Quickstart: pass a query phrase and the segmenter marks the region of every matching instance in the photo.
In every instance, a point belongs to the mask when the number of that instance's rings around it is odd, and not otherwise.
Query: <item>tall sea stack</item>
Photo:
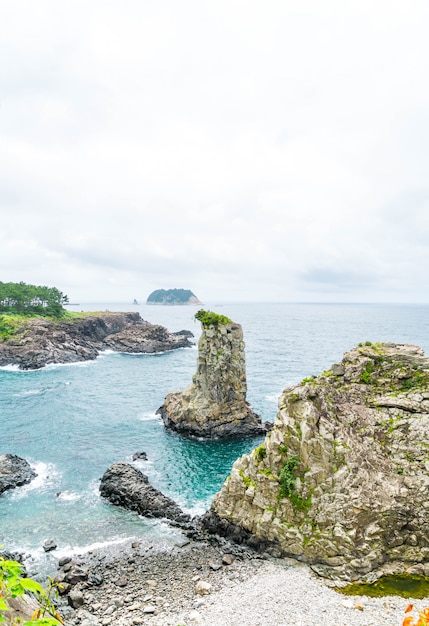
[[[162,416],[165,426],[186,435],[208,438],[222,438],[252,436],[266,433],[268,427],[262,424],[259,416],[254,413],[246,399],[247,386],[246,381],[245,359],[243,335],[241,325],[224,316],[212,312],[200,310],[195,316],[202,324],[202,333],[198,345],[197,370],[192,383],[184,392],[172,392],[167,395],[163,404],[158,411]]]

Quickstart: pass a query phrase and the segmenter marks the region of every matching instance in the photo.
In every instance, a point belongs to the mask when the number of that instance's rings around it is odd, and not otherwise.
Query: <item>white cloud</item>
[[[44,1],[15,0],[3,2],[0,11],[0,278],[55,285],[76,301],[144,298],[155,287],[191,287],[204,300],[305,300],[427,301],[428,209],[429,96],[427,39],[429,8],[426,2],[313,0],[300,2],[231,0],[142,3],[136,0]]]

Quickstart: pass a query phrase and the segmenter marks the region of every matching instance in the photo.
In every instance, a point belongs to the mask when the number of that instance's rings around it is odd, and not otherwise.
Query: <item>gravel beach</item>
[[[70,596],[75,608],[62,607],[66,626],[191,626],[197,624],[209,626],[402,626],[405,608],[411,601],[419,610],[429,605],[429,600],[408,600],[398,597],[371,598],[345,596],[328,587],[325,582],[306,566],[290,559],[275,559],[267,555],[263,557],[227,544],[213,545],[203,542],[186,542],[184,546],[160,551],[155,548],[142,547],[136,543],[115,554],[92,553],[65,564],[60,572],[60,577],[81,570],[83,579],[73,586]]]

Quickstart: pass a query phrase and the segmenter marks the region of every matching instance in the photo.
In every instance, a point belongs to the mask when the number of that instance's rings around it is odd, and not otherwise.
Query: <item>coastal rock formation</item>
[[[209,312],[211,321],[202,321],[203,330],[198,345],[197,371],[193,378],[193,383],[183,392],[172,392],[168,394],[158,412],[162,416],[165,426],[185,435],[212,438],[241,437],[262,434],[267,431],[267,426],[261,424],[260,418],[252,410],[246,399],[247,386],[246,381],[245,359],[243,335],[241,326],[224,317]]]
[[[29,483],[37,475],[26,460],[16,455],[10,454],[0,455],[0,494],[7,490]]]
[[[51,363],[69,363],[95,359],[100,351],[110,348],[117,351],[137,353],[150,353],[166,351],[192,345],[187,335],[168,332],[164,327],[152,324],[142,319],[139,313],[106,313],[86,313],[73,318],[60,319],[54,321],[44,317],[30,318],[24,321],[16,333],[0,341],[0,365],[17,364],[21,370],[37,369]]]
[[[190,516],[184,513],[175,502],[150,485],[147,476],[131,465],[119,462],[113,464],[103,475],[100,485],[100,494],[114,504],[137,512],[141,515],[148,517],[165,518],[180,524],[185,524],[190,520]]]
[[[374,344],[366,343],[346,353],[342,361],[316,378],[304,379],[301,384],[285,389],[279,401],[279,409],[274,426],[262,445],[235,462],[230,475],[217,495],[204,521],[210,530],[271,551],[278,556],[287,555],[309,563],[320,575],[339,580],[362,580],[370,582],[385,574],[407,573],[429,575],[429,360],[420,348],[412,345]]]

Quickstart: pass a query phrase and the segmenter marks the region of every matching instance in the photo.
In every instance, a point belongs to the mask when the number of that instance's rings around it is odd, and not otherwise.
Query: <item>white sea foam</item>
[[[11,494],[11,499],[20,499],[27,496],[31,492],[37,490],[41,490],[52,487],[60,479],[60,474],[54,464],[39,461],[34,463],[30,463],[31,466],[37,474],[35,478],[29,483],[20,487],[15,488]]]
[[[0,369],[1,371],[16,372],[22,373],[24,372],[31,371],[35,371],[33,370],[20,370],[18,365],[12,364],[8,364],[10,365],[1,366]]]
[[[154,412],[143,412],[138,415],[139,422],[140,421],[158,421],[162,419],[160,415],[158,415]]]
[[[279,391],[281,392],[269,394],[265,396],[265,399],[270,402],[277,404],[279,399],[282,394],[282,391]]]
[[[88,544],[81,546],[71,546],[71,545],[58,548],[55,552],[56,558],[61,558],[67,556],[72,556],[76,554],[83,554],[97,550],[104,550],[110,547],[125,544],[135,539],[134,535],[129,537],[112,539],[107,541],[98,541]]]
[[[65,491],[60,491],[62,492],[58,492],[57,497],[59,500],[68,501],[74,501],[79,500],[82,496],[79,494],[75,492]]]
[[[42,394],[44,390],[45,389],[31,389],[27,390],[14,394],[14,396],[18,397],[22,397],[36,395]]]
[[[95,359],[90,359],[92,360],[79,361],[67,363],[51,363],[46,365],[45,368],[48,369],[53,369],[67,367],[88,367],[94,365],[96,361]]]

